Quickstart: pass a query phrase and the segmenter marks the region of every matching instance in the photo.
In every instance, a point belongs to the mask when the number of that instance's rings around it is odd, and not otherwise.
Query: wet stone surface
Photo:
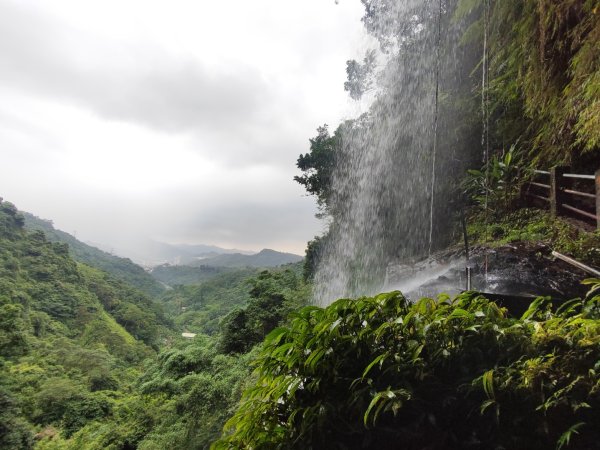
[[[567,299],[583,296],[587,289],[579,282],[592,276],[565,262],[554,258],[549,247],[540,244],[516,243],[495,248],[477,247],[472,249],[469,262],[472,274],[471,289],[485,292],[510,295],[533,296],[542,295],[560,299]],[[425,296],[434,296],[442,292],[452,295],[465,290],[467,286],[465,269],[467,264],[463,250],[455,250],[436,254],[425,260],[408,265],[390,265],[388,269],[385,290],[398,289],[413,299]]]

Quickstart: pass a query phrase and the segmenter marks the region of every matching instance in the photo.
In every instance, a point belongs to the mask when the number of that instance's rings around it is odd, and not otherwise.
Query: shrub
[[[225,427],[225,436],[212,448],[293,449],[382,449],[513,448],[544,449],[568,445],[572,448],[600,448],[600,383],[597,372],[600,368],[600,296],[586,301],[574,300],[552,314],[545,298],[538,298],[520,319],[507,317],[506,311],[482,296],[466,292],[452,300],[447,296],[410,303],[398,292],[354,300],[342,299],[326,308],[306,307],[296,314],[289,327],[279,327],[268,334],[257,362],[257,383],[245,393],[241,406]]]

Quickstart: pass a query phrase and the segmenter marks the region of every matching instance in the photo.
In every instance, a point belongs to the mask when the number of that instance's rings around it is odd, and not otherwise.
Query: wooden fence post
[[[597,229],[600,229],[600,169],[598,169],[595,173],[595,183],[596,205],[596,212],[595,212],[597,220]]]
[[[529,188],[529,183],[523,183],[520,188],[519,200],[520,206],[518,207],[528,207],[529,205],[527,195]]]
[[[549,197],[550,201],[550,209],[551,215],[554,219],[564,211],[561,205],[564,201],[563,197],[564,193],[563,191],[565,182],[564,181],[563,174],[568,172],[570,168],[566,166],[557,166],[550,169],[550,193]]]

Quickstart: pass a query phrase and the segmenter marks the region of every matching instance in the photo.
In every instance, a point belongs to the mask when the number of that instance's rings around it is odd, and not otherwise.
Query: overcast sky
[[[314,218],[315,203],[292,178],[298,173],[294,163],[320,124],[337,125],[341,119],[352,115],[352,105],[343,89],[346,59],[361,57],[365,40],[360,18],[364,12],[359,0],[263,0],[196,1],[102,0],[0,1],[0,196],[35,215],[52,220],[56,227],[125,255],[146,238],[171,243],[210,244],[252,251],[267,247],[303,254],[306,241],[322,231],[322,224]]]

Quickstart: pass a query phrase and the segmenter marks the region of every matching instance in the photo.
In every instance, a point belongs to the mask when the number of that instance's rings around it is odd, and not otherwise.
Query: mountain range
[[[304,257],[295,254],[280,252],[270,249],[264,249],[255,254],[243,254],[239,253],[221,254],[199,259],[189,265],[197,267],[200,266],[223,267],[274,267],[285,264],[300,262]]]
[[[42,231],[49,241],[67,244],[72,258],[77,261],[107,272],[116,278],[133,286],[153,297],[160,295],[167,286],[182,284],[196,284],[235,268],[270,268],[301,261],[301,256],[289,253],[280,252],[270,249],[264,249],[257,253],[253,253],[232,249],[226,249],[212,245],[170,244],[148,240],[142,256],[151,257],[155,264],[146,270],[130,259],[114,255],[89,244],[80,241],[69,233],[56,229],[51,221],[40,218],[26,212],[21,212],[25,219],[25,229]]]

